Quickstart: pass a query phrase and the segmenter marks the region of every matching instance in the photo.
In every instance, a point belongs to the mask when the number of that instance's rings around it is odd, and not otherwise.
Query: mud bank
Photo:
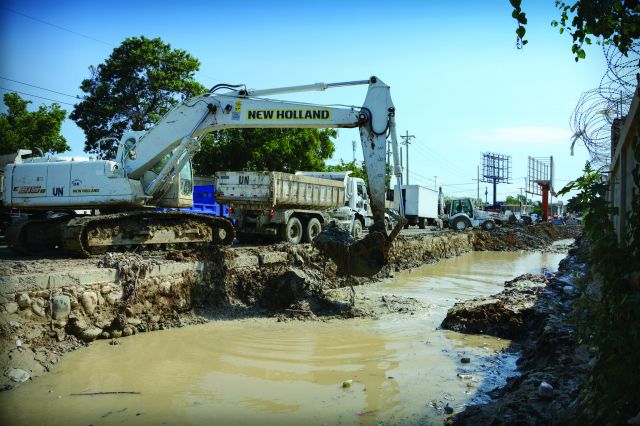
[[[514,339],[512,350],[522,352],[517,366],[521,375],[509,379],[504,387],[494,389],[490,394],[494,401],[483,405],[469,406],[463,411],[447,419],[446,424],[465,425],[488,424],[516,424],[529,425],[552,424],[571,424],[575,416],[580,390],[596,360],[587,346],[580,343],[570,319],[574,315],[575,303],[578,297],[578,282],[585,277],[586,265],[578,247],[574,247],[560,264],[559,272],[553,277],[527,274],[505,283],[505,290],[497,295],[470,300],[457,304],[449,310],[441,327],[465,333],[486,334]]]
[[[388,265],[376,276],[370,279],[339,276],[334,264],[308,245],[279,244],[246,248],[238,247],[207,251],[178,251],[153,257],[128,253],[110,254],[86,260],[61,259],[17,261],[3,260],[0,264],[0,272],[14,281],[1,288],[0,343],[1,389],[9,389],[21,382],[45,373],[66,352],[86,345],[96,339],[113,339],[115,345],[119,338],[142,332],[158,330],[219,319],[232,319],[261,316],[275,316],[281,320],[324,320],[332,318],[375,317],[390,313],[411,313],[425,308],[417,300],[387,295],[358,295],[353,287],[392,277],[396,271],[409,269],[474,250],[505,250],[542,249],[555,240],[574,237],[579,228],[539,226],[499,228],[495,233],[439,231],[430,234],[398,236],[391,250]],[[66,268],[74,272],[64,280],[53,273]],[[97,277],[90,280],[82,274]]]

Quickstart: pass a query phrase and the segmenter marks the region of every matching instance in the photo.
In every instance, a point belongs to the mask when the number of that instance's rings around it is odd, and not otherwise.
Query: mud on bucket
[[[313,241],[313,246],[321,253],[336,263],[338,275],[349,275],[361,277],[370,277],[376,274],[384,267],[388,248],[388,238],[381,232],[371,232],[364,238],[356,241],[347,230],[334,223],[330,223],[325,228]]]

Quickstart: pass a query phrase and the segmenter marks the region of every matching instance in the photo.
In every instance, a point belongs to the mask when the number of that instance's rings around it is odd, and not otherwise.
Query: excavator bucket
[[[374,225],[366,236],[359,240],[355,240],[347,230],[333,223],[329,224],[313,241],[313,246],[327,257],[333,260],[337,267],[338,274],[362,277],[370,277],[376,275],[387,263],[387,256],[393,241],[406,223],[406,219],[396,215],[397,222],[391,233],[387,235],[384,225],[380,226]]]

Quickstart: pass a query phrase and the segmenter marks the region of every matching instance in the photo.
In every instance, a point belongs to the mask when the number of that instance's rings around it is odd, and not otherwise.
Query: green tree
[[[193,78],[200,65],[199,61],[184,50],[174,49],[159,38],[150,39],[143,36],[125,39],[120,46],[115,48],[107,60],[96,67],[90,66],[91,78],[85,79],[80,86],[85,95],[83,100],[75,106],[71,117],[86,134],[85,151],[97,153],[104,158],[114,158],[117,148],[113,141],[105,141],[98,146],[98,140],[109,136],[120,138],[127,130],[144,130],[157,121],[173,106],[184,99],[204,92],[204,87]]]
[[[520,204],[520,200],[517,196],[515,197],[510,195],[506,197],[505,202],[504,204],[509,205],[518,205]]]
[[[332,156],[335,148],[332,139],[337,136],[337,131],[332,129],[229,129],[216,132],[203,138],[201,149],[194,158],[194,166],[196,174],[209,176],[218,171],[243,169],[293,172],[301,170],[310,171],[324,171],[325,160]]]
[[[328,165],[325,167],[325,171],[332,172],[337,172],[350,171],[351,173],[350,175],[354,177],[358,177],[366,180],[367,177],[365,167],[364,169],[364,164],[358,165],[355,160],[349,162],[345,162],[342,158],[340,164],[334,165]]]
[[[56,102],[49,106],[41,105],[37,111],[28,111],[27,107],[30,102],[23,99],[16,93],[6,93],[3,98],[4,102],[7,107],[7,112],[0,114],[0,154],[7,154],[14,153],[19,149],[30,149],[39,148],[46,152],[53,152],[60,153],[70,149],[65,138],[60,133],[62,123],[66,116],[66,112]]]
[[[567,32],[572,38],[572,53],[577,61],[586,57],[583,44],[590,45],[594,40],[590,37],[595,37],[597,43],[612,44],[622,53],[626,55],[634,43],[640,36],[640,0],[580,0],[569,2],[556,0],[555,4],[561,13],[559,21],[555,20],[550,24],[554,27],[558,27],[561,34]],[[526,31],[527,18],[521,7],[521,0],[509,0],[513,8],[512,17],[519,23],[516,32],[519,47],[528,43],[524,38]]]
[[[341,158],[340,164],[334,165],[329,165],[325,167],[325,171],[336,172],[347,171],[351,171],[350,176],[361,178],[367,181],[367,173],[363,162],[361,162],[359,166],[356,161],[346,162]],[[386,187],[390,189],[391,179],[391,168],[388,163],[386,166]]]

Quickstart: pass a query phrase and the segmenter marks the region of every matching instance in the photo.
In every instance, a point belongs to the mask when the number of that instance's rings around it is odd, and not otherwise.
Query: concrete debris
[[[64,319],[68,317],[71,311],[71,301],[69,295],[57,295],[52,298],[52,305],[51,310],[53,319],[57,320]]]
[[[30,373],[22,369],[16,368],[10,368],[5,372],[5,376],[6,376],[13,381],[16,382],[20,383],[25,382],[31,378]]]

